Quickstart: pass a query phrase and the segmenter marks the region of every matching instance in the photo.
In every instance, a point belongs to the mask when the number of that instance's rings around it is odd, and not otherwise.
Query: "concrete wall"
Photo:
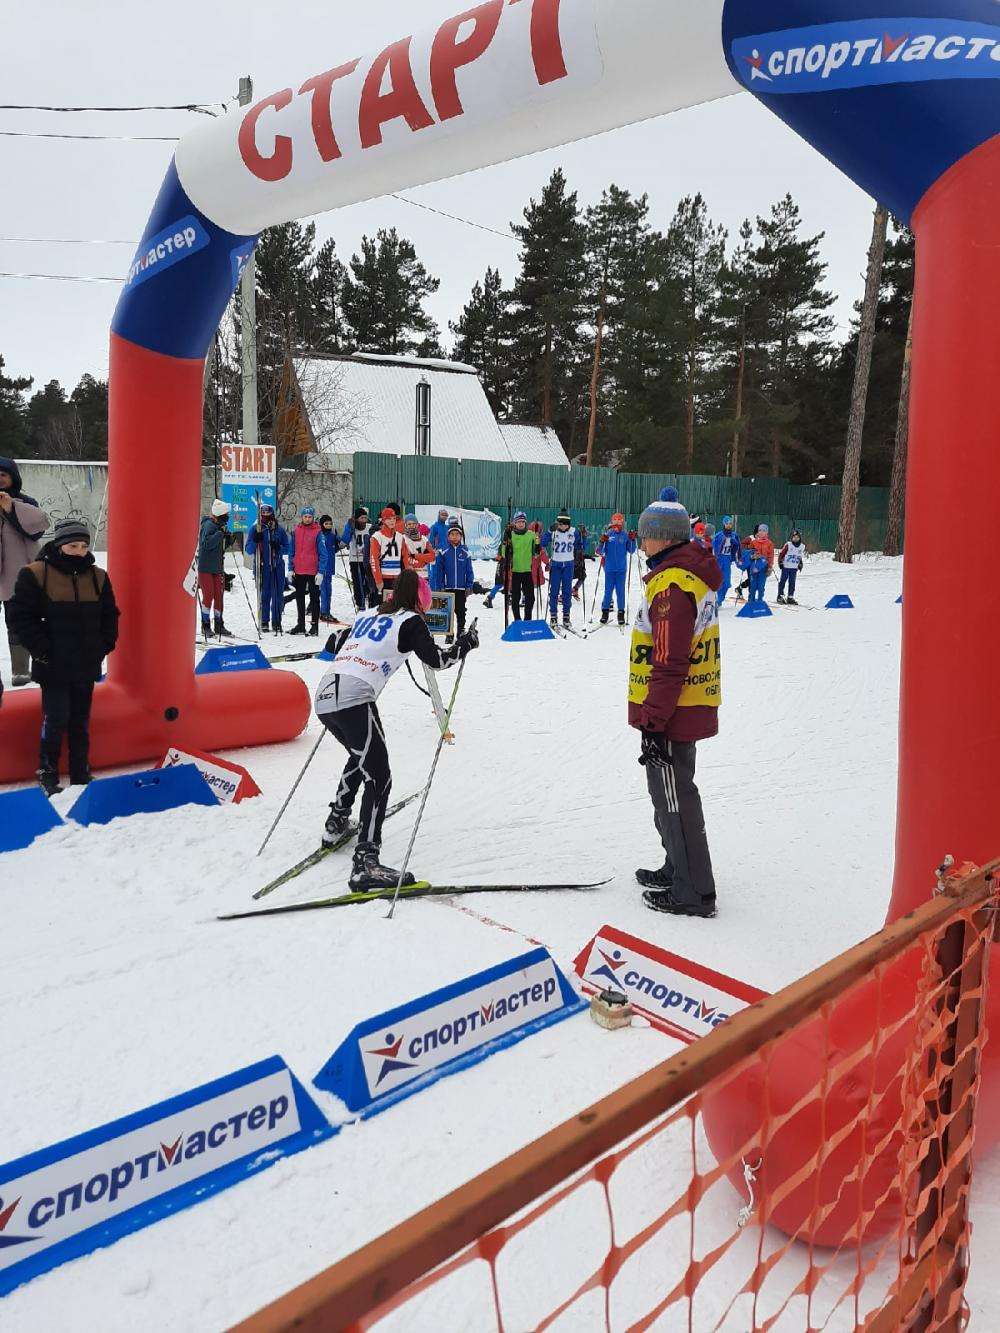
[[[96,534],[95,548],[106,551],[106,491],[108,467],[106,463],[85,464],[26,461],[20,464],[24,491],[36,499],[54,522],[69,518],[85,520]],[[333,518],[337,529],[341,530],[352,512],[353,478],[350,470],[334,471],[283,471],[279,477],[279,505],[281,520],[287,527],[293,525],[303,504],[314,504],[318,516],[328,512]],[[204,468],[202,478],[202,514],[207,513],[215,494],[215,473],[213,468]],[[192,544],[197,538],[196,530],[192,535]]]

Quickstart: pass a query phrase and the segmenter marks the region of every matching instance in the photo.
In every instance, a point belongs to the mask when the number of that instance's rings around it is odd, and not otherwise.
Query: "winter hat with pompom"
[[[230,505],[221,499],[217,499],[213,501],[211,508],[211,513],[213,517],[221,517],[229,515],[230,511]]]
[[[640,540],[652,540],[661,541],[671,544],[679,544],[690,540],[691,532],[691,521],[687,510],[678,500],[670,501],[660,500],[652,504],[644,511],[639,520],[638,533]]]

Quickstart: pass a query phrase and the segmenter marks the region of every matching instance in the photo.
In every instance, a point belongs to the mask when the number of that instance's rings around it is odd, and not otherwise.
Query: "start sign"
[[[220,497],[230,505],[230,529],[234,532],[246,532],[256,524],[261,506],[266,504],[274,508],[277,503],[277,452],[273,444],[251,447],[229,441],[220,446]]]
[[[158,766],[162,769],[191,763],[196,766],[220,803],[239,803],[243,800],[261,795],[261,790],[245,768],[214,756],[171,746]]]

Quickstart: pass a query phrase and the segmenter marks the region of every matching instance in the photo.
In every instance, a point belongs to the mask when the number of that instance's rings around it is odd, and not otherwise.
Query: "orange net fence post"
[[[766,1333],[786,1329],[959,1333],[968,1319],[963,1293],[968,1269],[969,1205],[990,959],[996,928],[997,864],[942,878],[934,900],[783,991],[739,1014],[711,1034],[279,1300],[240,1326],[244,1331],[378,1329],[383,1333],[466,1327],[521,1333],[525,1330],[676,1330]],[[803,1074],[798,1084],[774,1080],[778,1057],[786,1069],[799,1049]]]

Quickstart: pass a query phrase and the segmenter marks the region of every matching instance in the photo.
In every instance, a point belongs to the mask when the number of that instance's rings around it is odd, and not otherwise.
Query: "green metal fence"
[[[568,507],[576,522],[598,535],[615,511],[624,513],[630,527],[634,527],[642,510],[667,486],[676,486],[688,510],[719,526],[726,515],[734,516],[739,532],[749,531],[758,522],[768,522],[773,537],[782,539],[796,526],[812,550],[832,550],[836,545],[842,488],[828,485],[797,486],[779,478],[731,478],[695,475],[619,473],[609,469],[564,468],[547,465],[394,456],[361,452],[354,456],[354,500],[377,512],[385,503],[396,502],[405,507],[417,504],[491,510],[506,520],[509,505],[550,526],[561,507]],[[857,552],[882,549],[888,510],[888,490],[862,487],[859,498],[856,543]]]

